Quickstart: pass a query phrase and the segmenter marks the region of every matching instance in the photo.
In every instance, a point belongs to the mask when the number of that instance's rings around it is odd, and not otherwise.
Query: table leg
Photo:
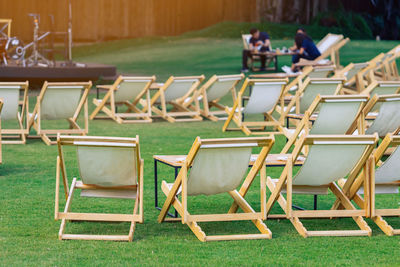
[[[314,210],[317,210],[317,199],[318,195],[314,195]]]
[[[275,68],[275,72],[279,71],[278,70],[278,58],[276,55],[274,58]]]
[[[98,100],[99,98],[99,89],[100,88],[96,87],[96,96]]]
[[[178,175],[178,169],[181,167],[176,167],[174,168],[175,170],[175,177],[174,179],[175,181]],[[174,212],[175,216],[173,217],[178,218],[178,213],[175,209],[175,214]]]
[[[155,207],[158,208],[158,174],[157,161],[159,160],[154,159],[154,178],[155,194]]]

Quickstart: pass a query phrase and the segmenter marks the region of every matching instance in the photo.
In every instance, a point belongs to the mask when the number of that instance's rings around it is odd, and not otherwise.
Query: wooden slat
[[[212,214],[196,215],[192,215],[188,216],[188,221],[204,222],[211,221],[229,221],[246,220],[261,219],[261,214],[259,213],[249,213],[243,214],[245,213],[241,213],[237,214]]]
[[[91,213],[73,213],[67,212],[69,213],[62,212],[64,213],[59,213],[59,219],[75,220],[96,221],[109,221],[126,222],[137,221],[141,220],[139,215],[121,214],[113,214]]]
[[[307,231],[307,235],[310,236],[368,236],[369,234],[369,232],[365,230],[329,230],[325,231]]]
[[[129,236],[127,235],[93,235],[67,234],[63,234],[61,237],[61,239],[77,240],[95,240],[122,241],[129,241]]]
[[[238,240],[245,240],[264,239],[270,239],[270,236],[266,234],[244,234],[242,235],[222,235],[206,236],[206,241],[219,241]]]
[[[366,211],[362,210],[305,210],[303,211],[292,211],[293,216],[300,218],[311,218],[318,217],[322,218],[337,217],[347,217],[360,216],[364,216]]]

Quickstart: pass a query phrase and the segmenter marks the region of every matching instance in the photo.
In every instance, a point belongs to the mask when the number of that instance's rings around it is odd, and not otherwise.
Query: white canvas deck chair
[[[289,79],[251,79],[247,78],[244,83],[232,108],[226,108],[226,111],[229,115],[222,129],[223,132],[230,130],[242,130],[246,135],[255,134],[259,134],[263,135],[268,134],[276,134],[278,133],[283,134],[283,129],[284,117],[279,118],[278,120],[273,117],[272,114],[278,104],[284,105],[283,93]],[[244,121],[244,115],[261,115],[265,118],[261,121]],[[242,108],[242,100],[245,92],[252,87],[250,96],[245,107]],[[237,128],[227,128],[232,121],[237,125]],[[275,131],[267,131],[265,127],[273,127]]]
[[[335,34],[328,33],[323,39],[319,41],[316,45],[321,54],[319,57],[312,61],[303,59],[299,62],[301,64],[312,65],[312,63],[315,63],[316,65],[323,60],[324,60],[329,57],[330,57],[330,61],[339,68],[340,68],[340,59],[339,52],[340,48],[344,46],[351,39],[347,38],[343,39],[344,37],[343,35]]]
[[[282,154],[286,154],[299,137],[303,135],[325,135],[329,134],[334,135],[340,135],[351,134],[352,129],[350,128],[354,125],[360,125],[364,120],[362,112],[368,100],[368,96],[362,95],[356,95],[346,96],[342,95],[330,96],[325,96],[317,95],[317,96],[304,115],[301,121],[295,129],[285,129],[288,140],[281,152]],[[305,149],[306,154],[309,149]]]
[[[262,216],[265,206],[265,188],[266,168],[264,162],[274,142],[273,137],[240,138],[224,139],[201,139],[197,137],[191,148],[175,181],[173,184],[169,184],[165,181],[162,182],[162,189],[167,198],[162,208],[158,218],[159,223],[169,220],[165,218],[170,207],[173,206],[180,214],[182,223],[187,224],[199,240],[204,242],[209,241],[251,239],[270,239],[272,236],[270,231],[262,221],[264,218]],[[188,205],[189,197],[200,195],[210,196],[223,193],[228,193],[243,211],[243,213],[203,214],[199,215],[188,212]],[[207,236],[200,227],[198,223],[205,222],[228,221],[239,221],[241,220],[252,221],[261,233],[257,234],[217,235],[211,236]],[[243,197],[258,174],[260,174],[261,185],[260,200],[261,211],[257,213]],[[249,172],[248,171],[252,150],[255,147],[260,147],[261,150]],[[242,184],[245,189],[238,192],[236,189]],[[181,201],[177,198],[181,194]]]
[[[383,57],[379,59],[381,60],[377,60],[376,65],[373,72],[375,80],[387,80],[390,78],[389,77],[386,72],[388,71],[388,67],[390,67],[388,64],[389,60],[391,62],[393,62],[393,59],[394,53],[389,51],[388,53],[382,53]],[[395,64],[395,59],[394,62]]]
[[[400,143],[400,136],[388,134],[379,146],[374,152],[374,160],[371,165],[369,173],[361,173],[360,175],[352,185],[348,184],[346,179],[341,179],[339,183],[346,195],[360,207],[370,207],[370,212],[369,216],[386,235],[391,236],[400,234],[400,229],[393,229],[383,217],[387,217],[400,216],[400,209],[398,208],[386,209],[376,208],[376,196],[386,194],[399,194],[400,176],[400,151],[399,147]],[[388,149],[395,150],[386,160],[382,159]],[[341,209],[342,207],[339,203],[335,203],[332,209]],[[369,178],[369,183],[365,184],[362,182],[367,178]]]
[[[328,78],[330,74],[334,73],[336,66],[335,65],[331,65],[329,66],[316,66],[312,67],[312,70],[308,75],[309,78]]]
[[[57,142],[50,139],[50,137],[57,135],[57,133],[66,134],[71,134],[86,135],[88,132],[88,96],[92,83],[90,82],[58,82],[50,83],[46,81],[43,86],[39,95],[37,98],[37,102],[32,114],[30,114],[29,123],[29,128],[33,127],[40,138],[48,145],[56,144]],[[42,122],[46,120],[67,120],[70,126],[69,129],[43,129]],[[83,108],[84,129],[80,127],[77,122],[78,117]]]
[[[388,54],[390,55],[383,63],[383,80],[390,81],[399,80],[400,78],[397,66],[396,61],[400,56],[400,52],[399,52],[395,54]]]
[[[304,82],[286,107],[279,109],[279,113],[288,119],[288,124],[290,121],[290,119],[294,119],[295,124],[297,124],[296,120],[301,119],[308,108],[310,107],[317,95],[337,95],[341,90],[342,86],[343,78],[307,78]],[[289,129],[289,124],[287,126]]]
[[[59,232],[59,239],[107,240],[120,241],[132,241],[136,223],[143,223],[143,161],[140,156],[139,143],[139,138],[102,137],[62,136],[57,137],[59,154],[57,158],[56,188],[55,201],[55,220],[61,220],[61,224]],[[71,211],[73,197],[76,189],[81,189],[81,197],[104,198],[125,199],[134,201],[133,210],[126,214],[106,213],[83,213]],[[130,222],[129,235],[100,235],[78,234],[65,234],[66,221],[91,221],[114,222]],[[70,188],[68,187],[67,166],[66,154],[63,153],[66,146],[72,146],[76,148],[76,157],[79,169],[79,174],[80,180],[73,178]],[[59,212],[60,185],[61,181],[63,184],[66,202],[64,210]]]
[[[366,76],[370,70],[371,72],[375,64],[372,62],[363,62],[361,63],[351,63],[342,69],[335,72],[334,77],[343,77],[347,80],[344,83],[342,90],[345,94],[358,94],[362,92],[366,87],[367,82],[365,79],[365,74]]]
[[[146,77],[119,76],[112,86],[96,86],[99,88],[103,88],[108,90],[103,99],[93,99],[93,103],[96,107],[90,116],[91,120],[99,118],[109,118],[114,120],[118,123],[141,123],[152,122],[150,108],[146,112],[142,112],[140,107],[137,106],[141,99],[145,99],[148,106],[150,105],[150,93],[149,89],[151,85],[155,80],[155,76]],[[117,105],[125,105],[127,109],[126,113],[117,112]],[[102,110],[107,116],[100,116],[96,115]]]
[[[377,133],[380,138],[384,138],[389,132],[395,134],[399,133],[400,127],[400,94],[395,94],[391,95],[380,95],[382,96],[374,95],[363,109],[361,116],[363,119],[361,120],[359,125],[353,124],[349,130],[350,133],[361,134],[372,134]]]
[[[395,94],[399,93],[400,87],[400,81],[373,81],[366,89],[361,92],[361,94],[370,95],[371,97],[374,95],[379,95],[377,96],[384,95]]]
[[[317,43],[317,47],[321,54],[318,58],[313,61],[317,62],[328,57],[330,57],[331,62],[338,68],[340,68],[341,67],[340,62],[340,57],[339,50],[346,44],[351,40],[348,38],[346,38],[342,35],[328,33],[320,42]]]
[[[257,71],[261,68],[256,67],[254,63],[261,60],[259,55],[252,55],[250,59],[250,63],[249,65],[253,71]],[[252,35],[250,34],[242,34],[243,47],[243,49],[248,50],[249,50],[250,38],[251,40]],[[277,60],[276,57],[268,57],[267,55],[266,62],[266,70],[276,70],[273,68],[268,66],[271,64],[271,63],[276,61]],[[269,50],[272,51],[272,47],[270,43]]]
[[[171,76],[161,87],[158,92],[154,94],[150,101],[150,108],[155,115],[164,119],[172,123],[176,122],[191,121],[201,121],[200,108],[198,98],[194,97],[192,105],[194,106],[194,111],[184,106],[184,101],[195,93],[197,88],[204,79],[204,75],[199,76],[187,76],[177,77]],[[142,111],[148,111],[149,106],[142,102],[145,107]],[[172,105],[173,109],[169,111],[167,109],[168,104]]]
[[[228,107],[220,103],[221,98],[231,92],[232,96],[232,106],[236,99],[236,85],[244,78],[244,74],[237,75],[213,75],[198,91],[188,102],[193,103],[194,99],[193,98],[197,97],[203,103],[203,107],[200,111],[202,116],[211,120],[216,121],[226,119],[227,114],[226,109]],[[193,111],[197,108],[191,104],[189,106]]]
[[[4,104],[3,109],[1,114],[1,118],[3,125],[1,132],[3,141],[1,142],[4,144],[26,144],[26,135],[28,135],[28,113],[29,109],[28,100],[28,81],[25,82],[0,82],[0,98],[3,99]],[[10,123],[15,122],[13,128],[4,127],[4,122],[8,122]],[[20,101],[20,96],[22,93],[22,98]]]
[[[286,165],[279,179],[273,179],[267,176],[267,186],[271,193],[267,202],[266,211],[268,217],[272,207],[277,202],[283,211],[286,218],[290,220],[293,225],[300,235],[304,237],[315,236],[370,236],[372,232],[370,228],[363,218],[368,215],[368,206],[361,209],[356,209],[349,199],[336,183],[340,179],[344,177],[348,177],[348,183],[352,184],[361,171],[368,172],[368,161],[372,160],[371,154],[378,139],[377,135],[370,136],[330,135],[308,135],[300,138],[297,143],[295,148],[292,153],[292,157],[288,158]],[[340,204],[344,206],[345,210],[293,210],[292,206],[293,200],[293,196],[297,194],[316,195],[324,195],[328,194],[328,189],[332,192]],[[324,218],[326,219],[334,217],[352,217],[360,229],[358,230],[330,230],[308,231],[300,220],[302,218]],[[305,145],[309,146],[309,152],[303,165],[295,175],[292,171],[292,166],[299,156],[300,152]]]

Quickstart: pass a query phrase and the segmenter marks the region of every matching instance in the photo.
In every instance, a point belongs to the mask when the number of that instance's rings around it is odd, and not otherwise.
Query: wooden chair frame
[[[351,140],[358,142],[366,142],[368,146],[364,153],[349,175],[346,184],[352,185],[360,172],[370,173],[372,159],[371,154],[378,139],[378,135],[370,136],[355,136],[333,135],[310,135],[301,137],[297,142],[292,154],[288,159],[284,169],[277,183],[267,176],[267,185],[271,193],[266,205],[266,217],[270,218],[269,214],[274,204],[277,202],[284,212],[284,216],[289,219],[299,234],[304,237],[315,236],[371,236],[372,232],[370,228],[363,218],[368,216],[369,210],[368,206],[360,210],[355,208],[347,194],[334,182],[330,183],[328,188],[336,197],[338,201],[346,210],[292,210],[293,189],[296,187],[292,184],[292,170],[293,164],[297,159],[303,146],[312,145],[316,142],[338,142]],[[332,218],[334,217],[352,217],[361,230],[338,230],[316,231],[310,231],[305,228],[299,218]],[[370,181],[368,176],[363,180],[366,184]],[[286,200],[284,197],[282,191],[286,187]],[[275,217],[282,217],[282,214]]]
[[[23,91],[23,95],[22,100],[19,101],[19,105],[21,106],[21,111],[17,113],[17,118],[19,129],[1,129],[2,139],[13,139],[11,140],[2,140],[2,144],[26,144],[26,137],[29,132],[29,121],[28,123],[29,115],[29,109],[28,92],[29,82],[27,81],[25,82],[0,82],[0,87],[5,86],[20,86],[21,90]]]
[[[242,103],[243,98],[248,98],[244,95],[248,87],[249,88],[252,85],[257,82],[288,82],[288,79],[251,79],[247,78],[244,82],[238,94],[238,97],[234,103],[232,108],[226,108],[226,111],[229,115],[223,126],[222,131],[239,130],[243,131],[247,136],[252,134],[256,135],[275,134],[284,134],[283,124],[284,126],[284,118],[281,113],[281,117],[277,120],[272,116],[273,111],[275,111],[279,103],[281,107],[284,106],[284,99],[283,94],[287,85],[283,85],[279,99],[275,104],[273,108],[268,113],[264,113],[265,121],[260,121],[248,122],[242,121],[243,117],[242,108]],[[265,127],[271,126],[278,130],[278,132],[273,132],[265,131]],[[232,120],[238,127],[236,128],[227,128]]]
[[[308,85],[314,81],[341,81],[343,82],[344,78],[306,78],[306,80],[304,81],[296,92],[296,93],[292,98],[288,105],[284,108],[279,109],[282,117],[285,118],[301,119],[304,115],[300,113],[300,105],[301,97],[306,90]],[[342,83],[338,83],[337,87],[333,95],[338,95],[342,88]],[[294,106],[295,110],[295,114],[290,114],[290,113]]]
[[[149,89],[151,85],[155,80],[155,76],[147,77],[140,77],[122,76],[121,74],[111,86],[98,85],[96,88],[107,89],[108,91],[102,100],[98,99],[93,99],[93,103],[96,107],[90,116],[90,120],[101,118],[110,118],[114,120],[119,124],[126,123],[147,123],[152,122],[151,115],[151,110],[149,109],[143,113],[141,109],[137,107],[141,99],[145,98],[148,106],[150,106],[150,93]],[[138,94],[136,98],[131,100],[132,101],[127,100],[122,102],[115,102],[114,98],[115,92],[119,90],[119,85],[126,80],[145,80],[149,79],[150,80],[145,86],[142,91]],[[129,108],[126,113],[119,113],[115,110],[117,105],[125,105]],[[107,116],[95,116],[102,110]],[[108,104],[111,107],[107,107]]]
[[[199,240],[203,242],[210,241],[253,239],[270,239],[272,236],[271,232],[262,220],[266,218],[263,217],[266,200],[265,184],[266,174],[266,168],[264,162],[274,142],[274,137],[236,138],[212,139],[201,139],[197,137],[193,144],[171,189],[169,189],[165,181],[162,182],[162,189],[167,198],[158,217],[158,222],[171,221],[171,219],[167,219],[166,216],[171,205],[176,209],[181,216],[180,220],[189,227]],[[247,144],[250,143],[255,143],[262,148],[254,164],[244,180],[240,191],[234,190],[228,192],[235,202],[245,213],[233,214],[231,211],[226,214],[214,214],[194,215],[189,213],[187,207],[187,187],[188,171],[192,164],[199,150],[201,145],[236,144]],[[217,235],[213,236],[207,236],[198,224],[200,222],[231,221],[236,221],[239,220],[251,220],[262,234]],[[243,197],[245,195],[258,173],[260,173],[261,199],[261,212],[256,212]],[[180,186],[182,189],[181,202],[177,196]]]
[[[177,122],[200,121],[203,119],[200,115],[200,107],[198,97],[194,97],[193,100],[194,111],[190,109],[184,105],[184,100],[188,98],[193,94],[195,94],[197,88],[204,79],[204,74],[199,76],[184,76],[178,77],[170,76],[166,82],[159,89],[153,96],[150,101],[150,107],[146,104],[142,112],[146,111],[150,108],[156,115],[172,123]],[[172,83],[176,80],[184,80],[187,79],[198,79],[188,90],[186,94],[179,98],[174,101],[170,101],[167,103],[165,99],[165,92]],[[167,111],[167,104],[171,104],[175,110]],[[156,106],[158,100],[160,101],[161,109]],[[190,117],[188,118],[183,118],[177,119],[180,117]]]
[[[130,138],[82,136],[60,136],[59,133],[57,137],[58,149],[56,176],[55,211],[55,220],[62,220],[58,236],[60,240],[67,239],[92,240],[132,241],[136,223],[143,223],[143,167],[144,161],[140,158],[139,141],[139,137],[134,138]],[[107,187],[85,184],[81,181],[78,181],[77,178],[73,178],[71,186],[68,188],[68,180],[63,150],[63,146],[75,146],[76,142],[85,143],[90,143],[91,146],[106,147],[110,147],[104,143],[114,144],[112,146],[117,147],[129,144],[136,147],[136,152],[137,162],[135,162],[137,169],[137,177],[138,181],[137,185],[131,186]],[[82,213],[70,212],[71,204],[75,189],[105,190],[109,189],[114,190],[129,190],[136,191],[136,197],[133,212],[132,214],[118,214],[96,213]],[[76,234],[65,234],[64,231],[67,221],[93,221],[116,222],[130,222],[130,229],[128,235],[98,235]],[[66,204],[63,212],[59,212],[60,185],[61,179],[63,184]]]
[[[38,136],[48,145],[52,145],[57,144],[57,141],[51,140],[50,137],[59,134],[75,134],[86,135],[88,132],[88,97],[92,83],[91,81],[87,82],[73,82],[69,83],[63,82],[54,82],[50,83],[46,81],[43,86],[39,95],[37,98],[37,102],[33,111],[29,118],[28,129],[32,127],[34,128]],[[76,110],[73,117],[69,118],[68,121],[70,125],[70,129],[42,129],[41,122],[41,103],[49,86],[84,86],[83,92]],[[81,128],[77,123],[78,116],[84,108],[84,128]]]
[[[348,38],[342,39],[345,37],[342,35],[338,35],[342,38],[340,38],[327,49],[325,50],[327,51],[322,52],[320,56],[313,60],[307,60],[303,59],[299,62],[298,66],[313,65],[318,65],[318,61],[325,59],[330,56],[332,64],[333,63],[338,68],[340,68],[340,59],[339,52],[340,48],[341,48],[351,40]],[[328,33],[322,40],[318,42],[316,46],[318,47],[323,41],[329,38],[329,36],[334,35],[330,33]]]
[[[373,73],[373,70],[376,65],[376,61],[380,59],[384,55],[382,54],[370,61],[365,62],[366,66],[360,69],[354,76],[350,77],[346,77],[345,74],[346,73],[355,67],[355,63],[351,63],[342,69],[337,71],[333,77],[343,77],[347,80],[344,84],[342,90],[343,94],[357,94],[361,93],[365,89],[369,82],[375,80]]]
[[[303,118],[297,126],[294,133],[290,135],[287,135],[288,140],[285,145],[281,151],[281,154],[286,154],[292,146],[300,136],[304,129],[304,135],[308,135],[310,130],[312,127],[312,123],[317,119],[312,116],[314,115],[318,106],[322,103],[328,102],[331,100],[341,99],[350,101],[356,99],[364,99],[365,102],[361,104],[352,124],[348,130],[342,134],[351,135],[354,131],[353,126],[360,128],[362,126],[361,122],[364,122],[364,112],[362,112],[364,108],[368,102],[368,96],[362,95],[356,95],[346,96],[342,95],[326,96],[317,95],[317,96],[312,103],[309,108],[305,113]],[[303,151],[308,151],[307,147],[305,146],[306,149]]]
[[[400,89],[400,81],[376,81],[376,80],[369,84],[369,86],[364,89],[361,93],[362,94],[366,95],[370,95],[373,90],[381,85],[399,85],[399,89],[396,92],[396,94],[399,93]]]
[[[226,117],[221,117],[221,115],[229,115],[226,111],[227,106],[218,103],[221,98],[210,101],[208,99],[207,92],[211,86],[219,80],[217,79],[230,78],[240,78],[238,81],[234,81],[233,85],[230,89],[232,97],[234,103],[237,97],[236,94],[236,85],[245,77],[244,74],[239,74],[237,75],[214,75],[204,84],[200,88],[196,94],[193,94],[192,98],[188,101],[189,105],[185,104],[192,110],[196,110],[196,107],[192,105],[195,97],[201,98],[202,104],[203,102],[203,107],[200,111],[201,115],[208,119],[213,121],[217,121],[226,119]],[[211,110],[212,106],[219,110]]]
[[[354,121],[352,125],[349,129],[348,133],[351,134],[358,130],[360,135],[361,134],[365,134],[366,126],[366,120],[371,120],[376,118],[376,116],[372,116],[368,115],[372,110],[373,107],[379,102],[384,102],[389,101],[386,99],[394,98],[398,98],[400,94],[394,94],[392,95],[382,95],[380,96],[376,95],[372,96],[365,106],[361,112],[359,122]],[[400,131],[400,127],[398,128],[392,133],[397,135]]]
[[[364,172],[360,174],[352,185],[349,185],[345,179],[340,180],[339,183],[346,195],[360,207],[364,207],[368,204],[370,208],[369,216],[375,223],[387,236],[400,235],[400,229],[395,229],[390,225],[387,222],[383,217],[387,217],[400,216],[400,209],[377,209],[375,206],[375,189],[376,185],[375,180],[375,166],[379,166],[382,165],[382,157],[386,154],[385,152],[389,149],[400,145],[400,136],[392,134],[387,134],[386,136],[378,147],[373,153],[373,160],[370,167],[372,173],[368,173],[369,177],[369,184],[367,184],[369,194],[365,195],[363,198],[359,192],[361,186],[367,187],[363,182],[367,176]],[[335,203],[331,209],[341,209],[342,207],[339,203]],[[386,183],[383,185],[395,185],[400,186],[400,181],[396,181],[391,183]]]

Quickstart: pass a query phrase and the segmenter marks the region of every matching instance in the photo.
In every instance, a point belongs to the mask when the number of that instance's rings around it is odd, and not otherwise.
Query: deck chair
[[[3,122],[3,126],[1,130],[2,138],[7,140],[2,141],[3,144],[26,144],[26,135],[28,135],[28,116],[29,112],[28,93],[28,81],[25,82],[0,82],[0,98],[2,98],[4,103],[3,109],[1,114],[1,118]],[[4,127],[4,122],[15,122],[15,126],[12,128]],[[22,92],[22,99],[20,102],[20,95]],[[21,111],[18,109],[21,105]]]
[[[90,82],[70,82],[72,83],[58,82],[50,83],[46,81],[43,85],[32,114],[30,114],[29,123],[28,122],[29,128],[33,127],[40,138],[48,145],[56,144],[57,142],[50,139],[58,133],[65,134],[73,134],[86,135],[88,132],[88,96],[92,83]],[[67,120],[70,125],[70,129],[43,129],[42,124],[44,120]],[[84,108],[84,128],[80,127],[77,122],[78,116]]]
[[[343,35],[333,34],[329,33],[316,45],[321,54],[320,56],[313,60],[308,60],[302,59],[298,65],[314,65],[314,64],[318,65],[318,63],[324,60],[329,57],[331,62],[338,68],[340,68],[340,59],[339,50],[346,44],[351,40],[348,38],[343,39],[344,37]]]
[[[389,194],[399,194],[400,176],[400,161],[400,151],[399,147],[400,143],[400,136],[388,134],[379,146],[374,152],[374,160],[371,165],[369,173],[362,173],[351,186],[348,184],[346,179],[340,179],[339,184],[345,193],[360,207],[370,207],[370,212],[369,216],[386,235],[391,236],[400,234],[400,229],[393,229],[383,217],[400,216],[400,209],[380,209],[376,208],[376,195]],[[385,160],[382,159],[388,149],[394,150],[390,157]],[[339,203],[335,203],[332,209],[341,209],[342,207]],[[366,177],[370,178],[369,183],[364,184]]]
[[[288,121],[287,128],[289,125],[290,119],[300,120],[303,116],[306,111],[311,105],[318,94],[323,95],[338,95],[342,87],[343,78],[307,78],[286,107],[278,109],[278,112],[284,116]],[[294,124],[297,124],[296,120]]]
[[[176,122],[191,121],[201,121],[200,109],[198,97],[194,97],[193,100],[194,111],[184,106],[184,101],[196,93],[196,89],[204,79],[204,75],[199,76],[189,76],[177,77],[171,76],[161,87],[158,92],[154,94],[150,101],[150,106],[142,101],[141,102],[145,108],[141,111],[147,111],[150,107],[152,112],[156,115],[172,123]],[[167,111],[167,103],[173,106],[173,110]],[[161,105],[161,108],[158,106]]]
[[[400,130],[400,94],[395,94],[391,95],[380,95],[382,96],[374,95],[363,109],[361,116],[363,119],[359,125],[353,123],[349,130],[349,133],[362,134],[372,134],[377,133],[380,138],[383,138],[389,133],[397,134]]]
[[[368,96],[362,95],[357,95],[345,96],[341,95],[331,96],[325,96],[317,95],[302,119],[295,129],[284,129],[288,140],[281,152],[281,154],[286,154],[299,137],[303,135],[325,135],[329,134],[334,135],[343,135],[352,133],[351,127],[354,125],[360,125],[364,120],[362,112],[368,100]],[[308,150],[305,146],[305,154],[307,154]]]
[[[152,122],[150,108],[146,112],[142,112],[138,105],[141,99],[145,98],[147,105],[150,105],[150,93],[149,88],[155,80],[155,76],[147,77],[140,77],[122,76],[120,75],[116,80],[112,86],[96,86],[99,88],[103,88],[108,90],[103,99],[93,99],[93,103],[96,107],[90,116],[91,120],[98,118],[110,118],[121,124],[124,123],[131,123]],[[124,113],[118,113],[116,109],[118,105],[124,105],[129,109]],[[101,111],[105,112],[106,116],[96,116]]]
[[[330,74],[334,73],[335,69],[336,69],[335,65],[332,65],[328,66],[318,66],[312,67],[312,70],[308,75],[309,78],[328,78]]]
[[[361,63],[351,63],[342,69],[335,72],[334,78],[335,77],[343,77],[347,80],[345,81],[343,86],[342,91],[347,94],[355,94],[360,93],[364,90],[366,86],[365,85],[364,76],[371,67],[369,62],[363,62]]]
[[[247,78],[244,83],[232,108],[226,108],[226,111],[229,115],[223,126],[222,131],[224,132],[228,130],[242,130],[246,135],[255,134],[276,134],[278,133],[283,134],[283,129],[284,117],[281,116],[278,120],[273,117],[272,114],[279,103],[283,106],[284,104],[283,91],[289,79],[251,79]],[[261,121],[244,121],[244,115],[262,115],[265,119]],[[245,94],[246,90],[250,90],[249,87],[252,87],[250,96],[245,107],[242,108],[242,99]],[[227,128],[232,121],[237,125],[237,128]],[[265,127],[272,127],[278,131],[266,131]]]
[[[304,237],[315,236],[371,236],[372,231],[363,218],[368,215],[368,206],[361,209],[356,209],[346,194],[340,188],[335,182],[344,177],[348,177],[347,181],[350,186],[361,171],[368,172],[368,161],[373,160],[371,154],[378,140],[378,135],[369,136],[331,135],[308,135],[300,138],[297,143],[295,148],[292,153],[292,157],[288,158],[286,165],[279,179],[273,179],[267,176],[267,186],[271,193],[266,206],[267,218],[272,208],[277,201],[283,211],[285,216],[293,225],[300,235]],[[293,194],[320,195],[328,194],[329,189],[345,209],[343,210],[292,210]],[[331,218],[334,217],[352,217],[361,230],[339,230],[311,231],[307,230],[300,220],[302,218]],[[310,147],[309,152],[304,163],[298,172],[294,175],[292,172],[292,165],[299,156],[300,152],[305,144]]]
[[[371,97],[376,94],[377,95],[383,95],[396,94],[399,92],[400,88],[400,81],[373,81],[366,89],[361,92],[361,94],[370,95]]]
[[[189,227],[199,240],[204,242],[209,241],[251,239],[270,239],[272,236],[270,231],[262,221],[264,218],[262,216],[265,203],[265,186],[266,170],[264,162],[274,142],[273,137],[242,138],[222,139],[201,139],[197,137],[191,148],[175,181],[173,184],[169,184],[165,181],[162,182],[162,189],[167,198],[158,217],[158,222],[167,221],[166,216],[169,209],[172,206],[177,210],[181,217],[181,221]],[[210,196],[222,193],[228,193],[243,211],[243,213],[231,214],[210,214],[194,215],[188,211],[187,204],[189,200],[189,196],[203,195]],[[207,236],[198,223],[203,222],[228,221],[237,221],[240,220],[252,221],[261,234],[248,234]],[[260,201],[261,211],[257,213],[242,196],[248,190],[258,173],[260,173],[261,187],[261,194]],[[248,172],[252,149],[259,146],[261,150],[250,171]],[[243,190],[239,192],[235,189],[243,182]],[[181,201],[177,198],[181,194]]]
[[[400,52],[396,53],[398,54],[389,54],[392,55],[388,57],[383,63],[383,80],[390,81],[399,80],[400,77],[399,74],[396,62],[397,58],[400,57]]]
[[[242,34],[243,48],[245,50],[249,50],[249,47],[251,36],[252,38],[251,34]],[[255,71],[259,70],[259,68],[254,65],[255,62],[260,61],[260,56],[258,55],[252,55],[250,59],[250,63],[249,65],[252,70]],[[266,58],[266,70],[274,70],[276,69],[268,66],[273,62],[276,62],[276,57],[272,56]],[[271,51],[272,51],[272,47],[270,44],[269,49]]]
[[[56,179],[55,208],[55,220],[61,220],[61,224],[59,232],[59,239],[107,240],[122,241],[132,241],[136,223],[143,223],[143,160],[140,156],[139,143],[139,138],[102,137],[62,136],[58,135],[57,140],[59,154],[57,158]],[[128,214],[90,213],[70,212],[75,189],[81,189],[81,197],[126,199],[135,200],[133,211]],[[130,222],[129,235],[99,235],[77,234],[65,234],[66,221],[93,221],[116,222]],[[78,164],[80,180],[73,178],[70,188],[68,186],[67,167],[66,162],[71,162],[66,160],[67,156],[64,152],[65,146],[72,146],[76,148],[76,159]],[[59,212],[60,184],[62,180],[66,202],[65,207],[63,212]]]
[[[220,99],[231,91],[233,103],[236,99],[236,85],[244,78],[244,74],[239,74],[237,75],[214,75],[203,85],[201,87],[196,94],[195,94],[190,98],[186,100],[184,105],[188,106],[191,110],[196,110],[196,107],[192,105],[195,97],[197,97],[203,103],[203,107],[200,111],[201,115],[213,121],[216,121],[226,119],[226,116],[222,115],[227,115],[226,110],[226,106],[219,103]],[[212,108],[216,108],[218,110],[212,110]]]

